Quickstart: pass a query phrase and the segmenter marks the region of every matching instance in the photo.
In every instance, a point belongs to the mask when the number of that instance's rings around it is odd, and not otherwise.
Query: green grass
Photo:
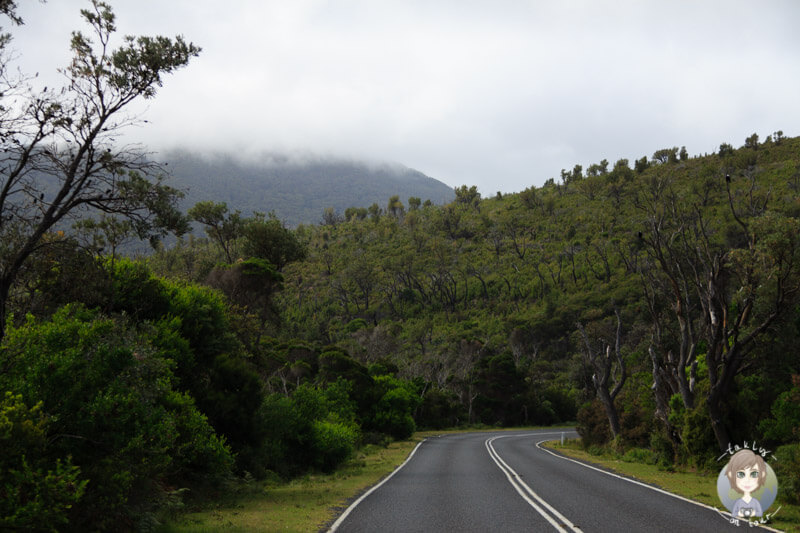
[[[287,483],[265,482],[253,482],[238,485],[225,494],[189,507],[168,521],[158,530],[162,533],[197,533],[221,531],[234,532],[304,532],[318,531],[331,523],[356,497],[390,473],[406,459],[417,443],[429,436],[468,431],[498,431],[497,427],[469,429],[418,432],[408,441],[394,442],[387,447],[369,446],[360,451],[355,458],[334,473],[327,475],[310,475]]]
[[[568,440],[563,446],[556,442],[549,444],[548,447],[568,456],[638,480],[658,487],[667,491],[719,509],[724,510],[718,498],[716,491],[717,474],[709,474],[676,468],[667,470],[656,465],[633,461],[633,453],[624,457],[604,449],[601,453],[590,453],[582,449],[577,440]],[[780,506],[781,508],[768,524],[771,528],[789,532],[800,533],[800,507],[775,502],[768,512],[772,513]],[[592,452],[600,452],[600,449],[593,449]]]
[[[320,530],[349,505],[349,501],[387,475],[403,462],[414,447],[425,435],[417,433],[412,440],[392,443],[387,447],[368,446],[337,472],[327,475],[310,475],[287,483],[255,482],[240,485],[237,489],[214,501],[200,504],[196,509],[189,509],[164,524],[158,531],[165,533],[194,533],[223,531],[230,532],[307,532]]]

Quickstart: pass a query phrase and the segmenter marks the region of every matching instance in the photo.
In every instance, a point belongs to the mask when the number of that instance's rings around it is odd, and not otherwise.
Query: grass
[[[205,501],[187,509],[170,519],[159,529],[159,533],[199,533],[220,531],[233,532],[306,532],[324,530],[359,495],[390,473],[405,460],[418,442],[430,436],[468,431],[497,431],[496,427],[475,429],[418,432],[408,441],[394,442],[387,447],[367,446],[355,457],[334,473],[311,475],[286,483],[266,482],[252,482],[238,485],[226,494],[211,501]]]
[[[650,484],[667,491],[721,510],[725,510],[717,497],[716,486],[717,474],[709,474],[676,468],[667,470],[659,466],[636,461],[630,454],[624,457],[610,451],[593,449],[593,454],[583,450],[577,440],[568,440],[562,445],[558,443],[550,443],[548,447],[568,456],[638,480]],[[767,512],[772,513],[781,505],[780,509],[767,526],[786,532],[800,533],[800,507],[775,502]]]
[[[240,486],[234,491],[214,502],[201,504],[201,508],[191,509],[171,519],[158,530],[163,533],[194,533],[223,531],[230,532],[300,532],[318,531],[331,522],[359,494],[395,469],[425,435],[417,433],[411,440],[393,443],[386,447],[368,446],[344,466],[334,473],[326,475],[311,475],[286,483],[264,482],[251,482]]]

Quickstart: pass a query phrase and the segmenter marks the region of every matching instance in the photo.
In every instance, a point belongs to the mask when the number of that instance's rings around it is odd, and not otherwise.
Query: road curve
[[[407,461],[389,477],[366,493],[349,507],[328,530],[332,533],[421,532],[526,532],[537,531],[586,532],[693,532],[742,531],[718,511],[594,468],[543,449],[536,444],[561,437],[561,429],[546,429],[450,434],[426,439],[414,451]],[[577,436],[573,430],[565,430],[567,438]],[[709,491],[716,491],[715,483],[710,482]]]

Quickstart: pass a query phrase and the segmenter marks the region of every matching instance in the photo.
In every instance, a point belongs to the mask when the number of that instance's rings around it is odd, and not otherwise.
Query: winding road
[[[720,512],[647,485],[607,472],[554,453],[539,446],[541,442],[561,438],[561,430],[508,431],[450,434],[426,439],[417,446],[404,464],[354,502],[329,529],[330,533],[439,532],[536,532],[540,531],[579,532],[704,532],[753,530],[745,523],[734,525]],[[567,438],[576,437],[574,430],[564,430]],[[708,492],[713,493],[717,489],[712,482]]]

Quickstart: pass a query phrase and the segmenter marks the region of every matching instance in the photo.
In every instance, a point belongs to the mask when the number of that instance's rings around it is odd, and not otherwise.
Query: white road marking
[[[548,453],[557,458],[573,462],[574,463],[610,476],[617,478],[678,499],[707,509],[715,511],[723,517],[726,515],[730,516],[730,513],[724,513],[713,507],[669,492],[664,490],[633,479],[628,478],[590,465],[572,458],[560,455],[540,446],[544,442],[552,439],[545,439],[536,443],[537,448]],[[764,529],[778,533],[782,533],[781,531],[762,524],[750,527],[760,527]]]
[[[403,463],[399,465],[396,469],[379,483],[374,486],[360,497],[348,507],[345,511],[333,524],[329,529],[327,533],[334,533],[341,525],[346,518],[356,507],[359,504],[372,493],[379,488],[391,478],[410,461],[413,456],[424,441],[419,442]]]
[[[522,498],[550,523],[558,531],[564,533],[569,533],[570,530],[574,532],[581,532],[581,529],[576,526],[568,519],[549,504],[527,485],[515,471],[502,459],[494,448],[492,442],[498,439],[509,437],[524,437],[545,435],[548,433],[535,433],[537,434],[513,435],[504,435],[491,438],[485,441],[485,445],[492,459],[506,476],[508,480]],[[536,500],[554,516],[551,516],[533,500],[524,493],[523,490]],[[567,526],[568,530],[561,526]]]

